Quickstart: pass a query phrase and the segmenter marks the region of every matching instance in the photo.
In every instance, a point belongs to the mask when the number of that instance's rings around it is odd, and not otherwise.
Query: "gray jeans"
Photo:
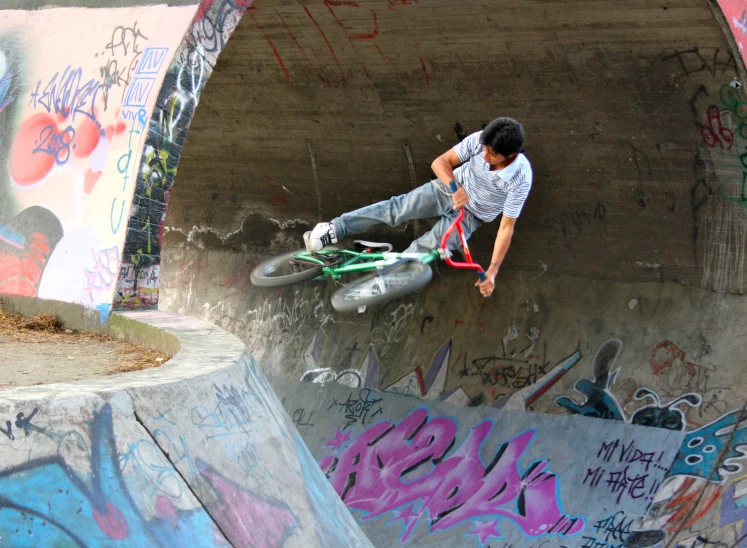
[[[440,185],[443,190],[447,189],[440,181],[434,180],[413,190],[408,193],[385,200],[342,215],[332,220],[338,241],[349,235],[362,233],[379,224],[384,224],[394,227],[409,221],[437,217],[441,217],[433,228],[412,243],[404,252],[427,252],[439,247],[442,236],[460,212],[454,210],[451,197],[440,192],[435,185]],[[465,207],[465,214],[462,223],[465,236],[467,239],[483,222]],[[447,241],[447,248],[453,250],[461,245],[456,230]]]

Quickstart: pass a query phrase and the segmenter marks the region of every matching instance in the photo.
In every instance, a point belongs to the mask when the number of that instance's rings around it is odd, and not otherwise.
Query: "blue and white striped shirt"
[[[515,218],[519,216],[532,185],[532,168],[525,155],[521,152],[510,165],[500,170],[490,171],[490,165],[482,158],[482,145],[480,141],[481,131],[470,135],[454,147],[456,154],[464,163],[454,170],[455,179],[465,190],[469,198],[467,208],[483,221],[490,222],[502,213],[508,217]]]

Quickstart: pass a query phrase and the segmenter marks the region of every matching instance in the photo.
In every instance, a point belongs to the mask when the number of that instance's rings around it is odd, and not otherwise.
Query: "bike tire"
[[[292,266],[290,261],[296,255],[306,250],[300,249],[275,256],[261,263],[253,269],[250,275],[250,280],[252,284],[258,287],[281,287],[299,283],[313,279],[321,275],[323,271],[323,265],[308,265],[308,268],[304,268],[297,265]]]
[[[360,306],[374,307],[417,291],[427,284],[432,279],[432,271],[430,266],[417,260],[406,260],[389,268],[378,274],[378,278],[384,282],[385,292],[381,293],[381,289],[374,274],[366,274],[334,292],[331,298],[332,307],[339,312],[357,312]]]

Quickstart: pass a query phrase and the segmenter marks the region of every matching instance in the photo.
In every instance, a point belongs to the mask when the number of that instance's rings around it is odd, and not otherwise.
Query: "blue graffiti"
[[[747,457],[747,413],[732,410],[709,424],[687,433],[678,453],[666,477],[682,475],[702,478],[715,483],[724,483],[726,476],[739,472],[743,467],[738,461]],[[610,389],[619,370],[610,372],[623,344],[617,340],[611,340],[602,345],[596,355],[593,364],[593,379],[580,379],[573,387],[585,397],[580,404],[565,396],[556,397],[555,403],[576,414],[614,420],[626,420],[623,410]],[[640,400],[649,399],[654,403],[635,410],[628,423],[679,431],[686,431],[687,423],[685,413],[676,406],[684,404],[694,408],[702,404],[702,396],[690,392],[663,405],[655,392],[644,388],[636,391],[633,399]]]
[[[85,476],[78,472],[60,455],[32,460],[19,466],[8,468],[0,472],[0,539],[17,548],[31,548],[39,546],[120,546],[124,543],[129,547],[184,546],[192,544],[194,538],[215,539],[212,521],[202,507],[187,511],[178,510],[168,498],[162,496],[155,502],[156,518],[146,519],[142,514],[121,474],[112,426],[112,409],[107,403],[96,416],[90,426],[91,449],[86,454],[92,472]]]
[[[624,420],[624,413],[614,396],[610,393],[610,389],[614,382],[619,370],[610,371],[622,348],[622,342],[615,338],[603,344],[598,350],[593,362],[593,380],[582,378],[575,383],[574,389],[584,396],[582,403],[578,404],[566,396],[561,396],[555,399],[556,405],[566,408],[573,413],[588,417],[616,420]]]
[[[73,121],[78,114],[96,121],[96,116],[94,108],[97,96],[101,86],[97,80],[93,79],[83,82],[83,68],[72,69],[69,65],[61,75],[58,71],[42,88],[42,80],[39,80],[35,89],[32,93],[30,103],[35,108],[41,107],[49,113],[59,114],[66,119],[69,115]]]
[[[10,71],[7,71],[0,79],[0,114],[15,98],[8,96],[10,86],[12,79]]]
[[[575,383],[574,389],[583,395],[585,400],[578,404],[569,397],[561,396],[555,399],[556,405],[566,408],[573,413],[588,417],[625,421],[626,417],[620,404],[610,391],[620,369],[610,371],[622,348],[622,342],[613,338],[602,345],[595,356],[593,363],[593,379],[581,379]],[[685,431],[687,423],[685,413],[677,407],[683,403],[692,407],[699,407],[703,398],[697,394],[686,394],[665,404],[661,403],[658,394],[648,389],[642,388],[635,392],[634,399],[639,401],[649,399],[654,402],[636,410],[630,418],[628,423],[677,431]]]
[[[6,225],[0,222],[0,240],[16,248],[20,249],[24,249],[26,241],[25,237],[21,234],[13,230]]]
[[[724,484],[727,475],[738,473],[742,467],[741,463],[735,461],[744,459],[747,455],[747,413],[741,410],[737,410],[726,414],[712,422],[687,434],[673,464],[667,476],[684,475],[703,478],[715,483]]]

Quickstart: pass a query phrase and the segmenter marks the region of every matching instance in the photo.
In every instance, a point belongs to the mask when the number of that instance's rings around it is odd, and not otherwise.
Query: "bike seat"
[[[388,243],[379,243],[361,240],[355,240],[353,243],[356,251],[361,252],[367,249],[371,249],[376,252],[388,252],[392,250],[393,246]]]

